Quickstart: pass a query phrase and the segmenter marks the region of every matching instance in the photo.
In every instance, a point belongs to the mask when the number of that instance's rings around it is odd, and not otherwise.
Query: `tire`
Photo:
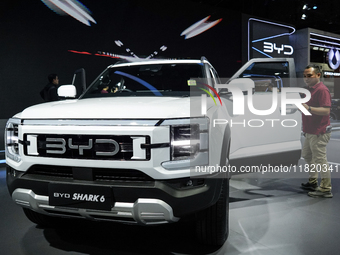
[[[220,246],[224,244],[227,239],[229,231],[229,179],[223,179],[222,187],[219,199],[216,203],[202,212],[199,218],[196,222],[196,233],[198,240],[207,245]]]
[[[23,208],[23,210],[27,218],[32,222],[42,227],[52,227],[56,226],[60,223],[60,219],[58,218],[42,214],[36,212],[26,208]]]

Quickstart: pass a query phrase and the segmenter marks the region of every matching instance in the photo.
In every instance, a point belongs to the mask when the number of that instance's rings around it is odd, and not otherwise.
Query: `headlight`
[[[18,128],[20,123],[20,119],[11,119],[7,122],[6,126],[5,135],[6,158],[7,157],[17,162],[21,162],[21,158],[19,155],[19,139]]]
[[[171,126],[171,160],[178,160],[183,159],[194,158],[198,152],[200,148],[200,141],[199,124],[188,124],[190,125]]]
[[[209,161],[208,152],[208,138],[209,118],[191,118],[193,119],[169,120],[164,122],[164,124],[170,124],[171,140],[171,150],[170,161],[164,162],[163,161],[162,166],[166,169],[171,170],[182,169],[199,165],[207,165]]]

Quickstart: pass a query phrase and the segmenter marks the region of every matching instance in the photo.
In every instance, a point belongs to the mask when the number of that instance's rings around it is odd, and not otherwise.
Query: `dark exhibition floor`
[[[230,183],[230,195],[231,199],[229,220],[230,228],[229,237],[224,246],[219,249],[205,247],[196,242],[190,225],[167,225],[152,227],[131,226],[108,223],[99,223],[83,221],[73,221],[54,229],[42,229],[30,222],[24,215],[22,209],[13,203],[7,191],[5,176],[5,165],[0,165],[0,218],[0,240],[1,254],[19,255],[40,254],[125,254],[225,254],[232,255],[241,254],[262,255],[339,254],[340,218],[340,180],[336,178],[332,180],[334,197],[326,199],[308,197],[306,192],[299,188],[300,184],[305,179],[241,178],[232,179]]]

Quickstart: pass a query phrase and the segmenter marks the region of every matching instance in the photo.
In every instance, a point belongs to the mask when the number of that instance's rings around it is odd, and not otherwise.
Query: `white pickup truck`
[[[79,218],[145,225],[171,223],[189,219],[195,221],[197,237],[205,243],[212,245],[222,245],[228,236],[229,188],[229,179],[232,173],[241,171],[241,167],[266,164],[279,165],[296,164],[300,156],[300,123],[301,113],[292,108],[285,115],[281,115],[281,106],[276,107],[269,116],[250,113],[246,108],[244,114],[234,114],[234,97],[227,86],[240,86],[246,98],[251,96],[255,107],[269,109],[263,102],[271,104],[273,92],[268,92],[270,85],[279,90],[293,85],[295,76],[294,63],[291,59],[254,59],[249,62],[223,87],[216,71],[206,59],[199,60],[154,60],[115,64],[110,66],[76,99],[75,85],[60,86],[58,95],[69,99],[32,106],[17,114],[7,121],[5,139],[8,188],[14,202],[22,207],[27,217],[33,222],[42,226],[54,223],[61,218]]]

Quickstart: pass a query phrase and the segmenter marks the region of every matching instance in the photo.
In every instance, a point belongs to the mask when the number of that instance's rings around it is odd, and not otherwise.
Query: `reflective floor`
[[[141,254],[226,254],[230,255],[243,254],[271,255],[276,254],[289,255],[300,254],[338,254],[340,231],[340,179],[332,179],[334,197],[330,199],[311,198],[307,196],[306,192],[299,188],[300,184],[305,179],[239,178],[232,179],[230,183],[230,230],[229,237],[224,246],[218,249],[205,247],[195,241],[194,231],[190,225],[179,225],[175,224],[153,227],[147,227],[131,226],[107,223],[100,223],[74,220],[55,229],[41,229],[26,219],[20,207],[16,206],[10,198],[6,187],[4,165],[0,169],[0,240],[1,254],[17,255],[44,254],[52,255],[57,254]]]

